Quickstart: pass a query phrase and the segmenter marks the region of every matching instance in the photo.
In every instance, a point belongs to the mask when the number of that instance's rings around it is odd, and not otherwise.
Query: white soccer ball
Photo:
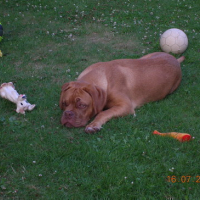
[[[173,28],[166,31],[161,35],[160,40],[160,46],[163,51],[169,53],[179,54],[184,52],[187,49],[188,45],[188,40],[187,36],[182,30],[174,28]]]

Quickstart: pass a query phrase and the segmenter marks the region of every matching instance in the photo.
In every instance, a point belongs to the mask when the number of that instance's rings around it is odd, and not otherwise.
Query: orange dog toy
[[[176,139],[180,141],[181,142],[187,141],[191,140],[191,135],[186,133],[171,132],[167,133],[161,133],[156,130],[155,131],[154,129],[153,134],[158,135],[171,137]]]

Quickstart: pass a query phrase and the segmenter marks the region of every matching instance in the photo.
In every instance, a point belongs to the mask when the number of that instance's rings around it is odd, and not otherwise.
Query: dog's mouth
[[[79,127],[84,127],[87,123],[88,121],[82,118],[76,116],[76,114],[72,112],[64,112],[61,118],[61,124],[68,128]]]
[[[68,120],[64,118],[61,119],[61,124],[68,128],[73,128],[82,127],[86,124],[81,121],[72,120]]]
[[[65,122],[63,125],[68,128],[73,128],[84,127],[86,124],[87,123],[83,123],[73,124],[69,122]]]
[[[72,123],[67,122],[64,124],[65,127],[70,128],[76,127],[71,124]]]
[[[84,127],[87,123],[88,122],[84,122],[82,121],[78,122],[67,120],[62,120],[61,118],[61,121],[62,125],[63,125],[68,128],[73,128]]]

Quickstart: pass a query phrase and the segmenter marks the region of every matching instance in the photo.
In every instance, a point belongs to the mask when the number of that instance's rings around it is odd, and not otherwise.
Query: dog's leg
[[[94,133],[100,130],[101,129],[103,124],[104,124],[111,119],[111,118],[116,117],[124,116],[128,114],[135,114],[135,113],[134,109],[130,109],[132,106],[129,104],[126,103],[122,105],[114,106],[112,107],[107,110],[100,112],[90,124],[86,126],[85,131],[87,133]]]

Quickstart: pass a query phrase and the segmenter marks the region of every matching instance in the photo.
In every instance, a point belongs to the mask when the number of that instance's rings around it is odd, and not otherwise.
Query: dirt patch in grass
[[[142,46],[135,35],[130,33],[126,33],[122,34],[115,32],[109,28],[104,26],[105,25],[94,25],[88,24],[90,25],[85,25],[85,27],[88,31],[84,38],[82,38],[82,41],[84,41],[85,45],[91,46],[91,44],[99,45],[97,44],[103,45],[115,50],[115,51],[120,50],[124,50],[130,52],[135,53],[141,50],[142,48]]]

